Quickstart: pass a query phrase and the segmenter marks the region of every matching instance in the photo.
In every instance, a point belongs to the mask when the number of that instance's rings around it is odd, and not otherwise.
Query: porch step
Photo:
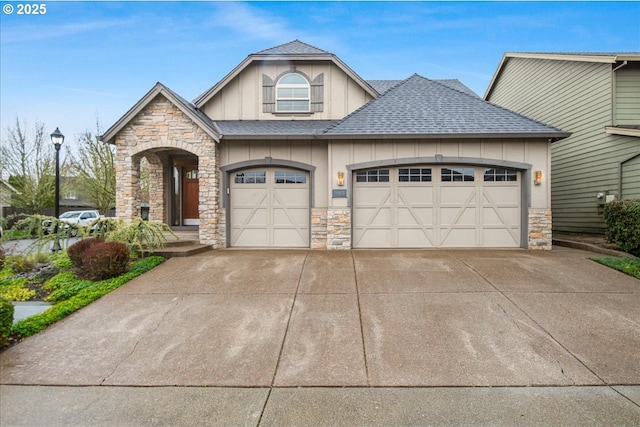
[[[189,230],[187,231],[177,230],[173,230],[173,234],[167,233],[169,232],[164,233],[166,239],[167,245],[169,242],[180,241],[198,241],[199,237],[199,234],[197,230],[193,231]]]
[[[196,241],[176,241],[172,243],[181,243],[170,245],[168,241],[167,244],[164,248],[155,250],[152,255],[162,256],[166,258],[177,257],[186,257],[198,254],[212,250],[211,245],[200,244]]]
[[[172,248],[186,246],[190,246],[194,245],[199,244],[199,242],[197,238],[190,238],[188,239],[180,238],[180,240],[176,240],[176,239],[172,237],[167,239],[165,242],[165,248],[169,248],[168,247]]]

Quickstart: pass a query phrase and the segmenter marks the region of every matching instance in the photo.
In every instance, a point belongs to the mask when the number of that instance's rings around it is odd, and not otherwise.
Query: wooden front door
[[[197,166],[183,167],[183,225],[199,225],[199,183]]]

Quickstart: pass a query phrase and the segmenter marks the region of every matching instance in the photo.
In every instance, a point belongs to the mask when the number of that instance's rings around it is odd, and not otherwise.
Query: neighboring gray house
[[[4,213],[5,207],[9,207],[11,204],[11,198],[12,194],[18,193],[18,190],[16,189],[4,179],[0,179],[0,217],[5,217]]]
[[[553,223],[554,231],[571,232],[604,233],[602,210],[605,202],[614,198],[640,199],[640,53],[506,53],[498,67],[485,95],[486,100],[571,133],[571,137],[552,144],[552,170],[551,174]]]
[[[366,81],[333,54],[297,40],[250,55],[220,81],[190,103],[159,82],[101,137],[103,141],[116,145],[117,180],[116,191],[116,216],[128,220],[140,214],[140,160],[146,158],[149,165],[149,218],[178,227],[197,227],[201,242],[216,247],[295,247],[325,249],[376,248],[484,247],[551,248],[550,174],[550,142],[569,136],[565,132],[495,106],[480,98],[457,80],[434,81],[415,75],[399,81]]]

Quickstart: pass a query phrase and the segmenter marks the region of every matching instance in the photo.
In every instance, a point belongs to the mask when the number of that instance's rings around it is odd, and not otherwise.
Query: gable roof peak
[[[100,137],[100,140],[109,143],[114,143],[114,139],[119,132],[127,125],[145,108],[154,101],[157,96],[162,96],[171,102],[177,108],[215,140],[219,143],[219,130],[213,122],[200,110],[196,106],[179,95],[160,82],[157,82],[139,101]]]
[[[324,55],[331,55],[331,53],[313,46],[298,39],[293,40],[293,41],[257,52],[255,55],[294,55],[298,54],[305,55],[315,55],[319,54]]]

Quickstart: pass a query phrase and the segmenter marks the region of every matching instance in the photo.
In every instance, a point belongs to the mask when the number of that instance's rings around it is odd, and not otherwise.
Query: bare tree
[[[42,209],[54,206],[55,166],[55,153],[53,145],[49,143],[44,124],[36,121],[31,137],[29,137],[26,123],[22,123],[16,117],[15,126],[7,128],[7,138],[3,140],[0,149],[0,156],[2,163],[2,173],[8,176],[8,182],[18,190],[19,194],[12,195],[11,206],[26,209],[30,214],[41,213]]]
[[[115,149],[109,144],[103,143],[98,139],[101,133],[99,122],[96,120],[96,133],[86,130],[78,139],[79,146],[70,168],[75,177],[73,183],[81,197],[93,204],[101,213],[106,214],[107,211],[115,206],[115,188],[116,182],[115,159]]]

